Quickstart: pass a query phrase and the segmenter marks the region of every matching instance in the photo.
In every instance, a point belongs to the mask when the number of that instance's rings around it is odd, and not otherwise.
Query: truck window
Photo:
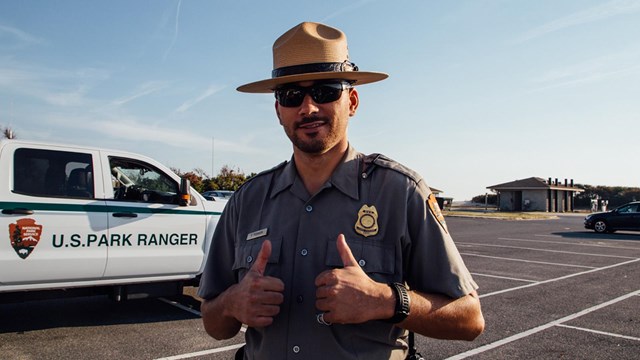
[[[137,160],[113,157],[109,157],[113,190],[115,200],[170,204],[177,204],[178,200],[179,184],[163,172],[148,164]]]
[[[15,151],[14,158],[13,192],[30,196],[53,197],[86,198],[94,198],[94,187],[92,158],[91,154],[40,149],[20,148]]]

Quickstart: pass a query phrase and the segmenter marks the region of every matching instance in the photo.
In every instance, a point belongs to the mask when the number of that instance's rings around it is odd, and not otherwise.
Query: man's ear
[[[280,125],[282,125],[282,122],[279,110],[279,105],[276,99],[274,106],[275,106],[275,108],[276,114],[279,120]]]
[[[349,109],[349,116],[354,116],[358,107],[359,103],[359,96],[357,90],[353,88],[349,90],[349,102],[350,100]]]

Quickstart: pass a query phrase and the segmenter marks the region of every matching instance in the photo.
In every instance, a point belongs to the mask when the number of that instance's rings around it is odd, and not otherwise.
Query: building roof
[[[580,188],[570,185],[565,186],[558,181],[558,184],[550,183],[541,178],[537,177],[532,177],[523,179],[487,187],[487,189],[496,191],[521,190],[560,190],[578,192],[583,192],[584,190]]]
[[[429,188],[434,195],[437,195],[443,192],[444,191],[431,187],[429,187]]]

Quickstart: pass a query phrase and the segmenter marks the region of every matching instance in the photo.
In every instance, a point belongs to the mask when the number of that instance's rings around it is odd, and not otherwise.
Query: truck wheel
[[[605,233],[609,231],[607,223],[603,220],[597,220],[594,225],[594,230],[598,233]]]

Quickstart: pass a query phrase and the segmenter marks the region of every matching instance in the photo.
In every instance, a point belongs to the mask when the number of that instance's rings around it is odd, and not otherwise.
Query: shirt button
[[[247,262],[250,263],[254,260],[253,259],[252,256],[248,256],[246,259]]]
[[[297,303],[303,303],[303,297],[302,295],[298,295],[296,299]]]
[[[300,253],[301,253],[302,256],[307,256],[308,254],[308,250],[306,249],[302,249]]]
[[[296,352],[296,354],[300,352],[300,347],[296,345],[297,346],[293,346],[293,349],[292,349],[295,354]]]
[[[307,205],[305,209],[307,212],[311,212],[313,209],[314,208],[310,205]]]
[[[366,261],[363,259],[362,259],[358,261],[358,264],[362,267],[364,267],[366,265]]]

